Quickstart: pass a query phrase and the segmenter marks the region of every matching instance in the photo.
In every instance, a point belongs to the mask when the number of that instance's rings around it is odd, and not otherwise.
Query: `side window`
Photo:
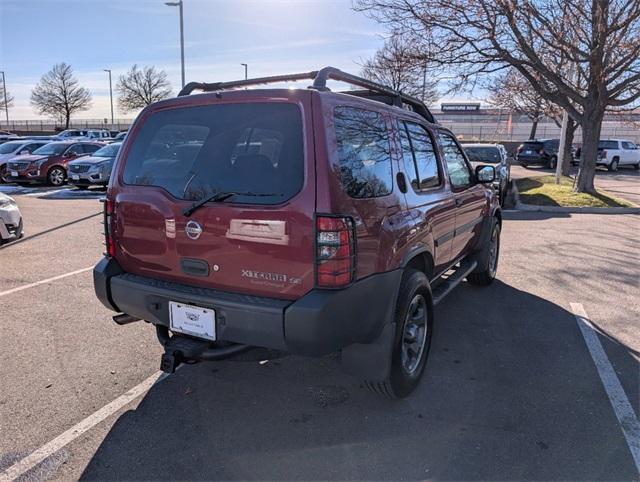
[[[410,177],[410,181],[413,189],[417,191],[437,187],[441,181],[435,149],[432,139],[428,132],[420,125],[413,123],[400,121],[398,126],[400,132],[405,170]]]
[[[453,137],[447,134],[441,133],[439,136],[446,164],[448,169],[450,182],[454,188],[461,188],[469,186],[472,184],[472,174],[461,150],[458,146]]]
[[[100,146],[91,144],[86,144],[82,145],[84,152],[90,154],[96,151],[100,148]]]
[[[635,150],[636,148],[635,144],[634,144],[630,142],[623,141],[622,144],[623,149],[631,150]]]
[[[69,148],[67,149],[66,154],[71,154],[82,155],[84,152],[81,144],[74,144]]]
[[[343,187],[349,196],[356,198],[367,198],[383,196],[391,193],[393,184],[390,151],[389,133],[383,116],[375,112],[366,110],[348,107],[337,107],[334,112],[334,117],[338,156],[338,166]]]

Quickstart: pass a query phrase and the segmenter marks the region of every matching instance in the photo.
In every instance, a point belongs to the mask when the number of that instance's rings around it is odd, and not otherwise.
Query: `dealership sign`
[[[459,111],[465,112],[472,111],[476,111],[480,110],[481,103],[468,103],[464,104],[460,103],[441,103],[441,111],[445,112],[446,111]]]

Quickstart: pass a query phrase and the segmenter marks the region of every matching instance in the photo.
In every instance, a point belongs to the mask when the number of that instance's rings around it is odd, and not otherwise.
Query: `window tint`
[[[599,141],[598,149],[609,149],[614,150],[619,148],[618,143],[617,141],[612,141],[614,140],[608,141],[601,141],[603,140]]]
[[[416,190],[426,189],[436,187],[440,184],[440,177],[436,154],[433,142],[428,132],[420,125],[408,122],[399,122],[399,127],[405,167],[405,171],[409,176],[412,187]]]
[[[463,148],[468,158],[471,162],[488,163],[496,164],[501,162],[502,158],[501,152],[498,147],[486,146],[488,147],[480,146],[467,146],[463,145]]]
[[[71,154],[81,155],[86,152],[83,148],[81,144],[75,144],[70,147],[69,147],[65,153],[66,155]]]
[[[622,141],[622,145],[623,149],[631,150],[635,150],[636,149],[636,145],[634,143],[625,141]]]
[[[334,112],[335,130],[338,153],[339,170],[344,190],[353,198],[366,198],[382,196],[392,192],[392,169],[391,165],[389,136],[384,118],[380,114],[366,110],[347,107],[337,107]]]
[[[100,149],[100,146],[91,144],[83,144],[82,147],[84,153],[88,153],[90,154],[95,152]]]
[[[238,203],[265,204],[277,204],[285,201],[301,190],[304,176],[304,154],[301,113],[296,105],[284,103],[255,103],[251,104],[229,104],[170,109],[152,114],[144,123],[125,159],[124,183],[162,187],[178,199],[198,200],[220,191],[252,192],[269,196],[234,196],[229,200]]]
[[[440,133],[440,140],[442,147],[445,161],[448,169],[450,181],[454,189],[471,185],[472,181],[472,174],[466,162],[464,155],[453,138],[449,135]]]

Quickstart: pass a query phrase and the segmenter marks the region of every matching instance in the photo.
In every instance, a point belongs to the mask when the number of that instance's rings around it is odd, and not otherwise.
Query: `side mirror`
[[[489,165],[480,165],[475,168],[475,172],[476,178],[480,183],[485,184],[492,183],[496,179],[496,175],[495,168]]]

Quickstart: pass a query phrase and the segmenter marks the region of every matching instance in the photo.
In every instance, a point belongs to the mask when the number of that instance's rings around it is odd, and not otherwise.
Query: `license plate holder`
[[[77,181],[80,179],[79,176],[80,175],[73,175],[72,174],[71,179]]]
[[[170,301],[169,304],[170,326],[171,331],[186,334],[200,338],[216,341],[216,315],[215,310],[187,304],[183,303]]]
[[[14,177],[18,177],[19,175],[20,174],[16,171],[11,171],[11,176]]]

